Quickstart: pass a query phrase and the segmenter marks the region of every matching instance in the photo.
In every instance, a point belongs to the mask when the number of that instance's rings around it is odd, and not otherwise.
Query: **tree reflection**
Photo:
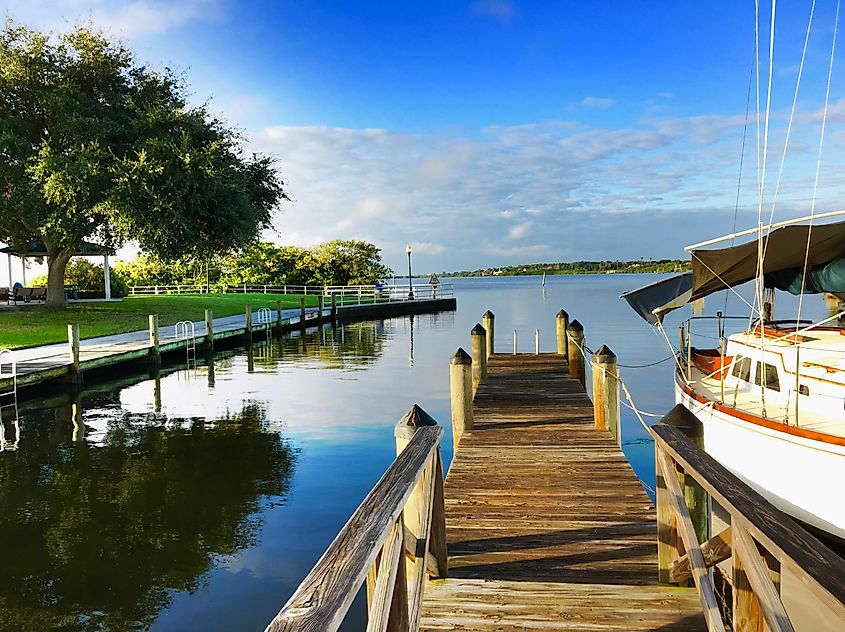
[[[123,629],[149,626],[169,603],[173,591],[196,591],[219,557],[233,554],[258,542],[260,504],[287,495],[297,453],[276,433],[267,432],[266,414],[258,405],[246,405],[241,412],[220,420],[186,420],[127,414],[109,421],[102,446],[71,442],[73,404],[56,415],[69,423],[56,423],[46,414],[30,414],[23,420],[28,449],[0,456],[0,541],[3,545],[0,567],[0,628],[22,630],[63,629]]]

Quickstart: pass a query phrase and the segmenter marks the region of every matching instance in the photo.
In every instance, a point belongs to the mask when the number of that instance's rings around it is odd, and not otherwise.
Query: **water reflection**
[[[0,460],[0,541],[5,543],[0,574],[0,608],[4,629],[123,629],[149,626],[170,603],[174,591],[194,592],[203,585],[203,576],[223,557],[255,544],[260,523],[258,512],[264,499],[283,500],[289,489],[297,454],[280,435],[268,431],[265,409],[252,403],[233,414],[211,419],[184,419],[115,411],[116,394],[81,394],[51,411],[25,414],[21,420],[28,447]]]

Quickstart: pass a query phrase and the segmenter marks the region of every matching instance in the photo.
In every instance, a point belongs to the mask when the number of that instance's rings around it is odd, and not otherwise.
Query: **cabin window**
[[[780,391],[778,372],[776,366],[766,363],[756,362],[754,383],[757,385],[761,385],[761,380],[764,380],[765,387],[771,390]]]
[[[732,369],[732,375],[740,380],[750,381],[751,359],[746,357],[737,356]]]

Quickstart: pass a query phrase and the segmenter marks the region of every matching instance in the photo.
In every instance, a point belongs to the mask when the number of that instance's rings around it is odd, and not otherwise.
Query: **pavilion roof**
[[[0,254],[10,254],[19,257],[45,257],[49,255],[43,242],[39,241],[32,241],[19,246],[7,246],[0,249]],[[110,255],[114,254],[114,249],[90,242],[81,241],[73,255],[74,256],[95,256]]]

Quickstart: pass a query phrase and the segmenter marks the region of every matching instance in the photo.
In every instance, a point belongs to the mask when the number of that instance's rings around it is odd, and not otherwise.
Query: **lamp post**
[[[412,249],[410,245],[406,245],[406,252],[408,256],[408,266],[409,288],[408,299],[414,299],[414,295],[413,291],[412,280],[411,259]]]

